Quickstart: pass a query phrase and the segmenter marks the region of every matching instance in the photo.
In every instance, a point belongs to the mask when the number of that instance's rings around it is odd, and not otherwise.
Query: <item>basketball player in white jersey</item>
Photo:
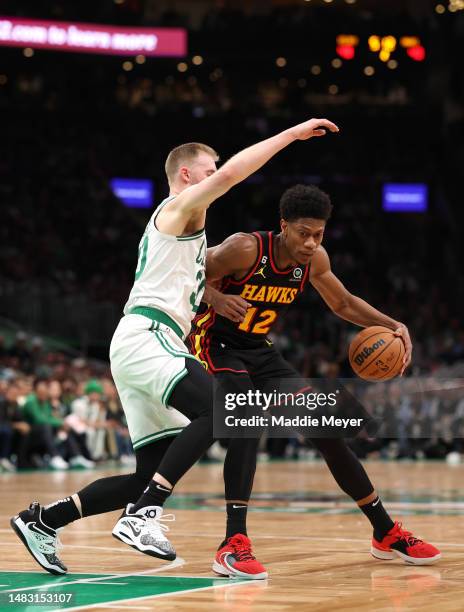
[[[338,132],[337,126],[326,119],[311,119],[241,151],[216,171],[217,153],[209,147],[198,143],[182,145],[171,152],[165,165],[171,193],[155,210],[140,241],[135,281],[121,320],[112,339],[110,350],[111,368],[125,413],[137,461],[135,474],[100,479],[71,496],[44,507],[37,502],[11,519],[11,525],[37,562],[54,575],[66,573],[67,569],[56,554],[56,530],[79,518],[126,507],[112,533],[115,537],[144,553],[167,560],[175,559],[175,551],[163,532],[168,528],[162,521],[164,503],[179,479],[202,455],[212,442],[213,381],[196,358],[189,354],[184,342],[201,299],[205,284],[206,239],[204,231],[206,211],[215,200],[263,166],[274,155],[294,141],[323,136],[327,130]]]

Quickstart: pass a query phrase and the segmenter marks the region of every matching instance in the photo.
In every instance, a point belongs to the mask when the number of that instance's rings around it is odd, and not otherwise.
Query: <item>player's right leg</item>
[[[213,441],[212,424],[213,396],[212,380],[197,360],[189,354],[181,338],[165,324],[140,315],[127,315],[121,321],[114,335],[110,351],[112,372],[126,416],[131,439],[135,449],[154,439],[168,421],[174,428],[177,436],[157,469],[152,469],[154,475],[143,495],[130,506],[113,531],[113,535],[143,553],[159,557],[168,550],[163,532],[168,528],[162,521],[163,505],[178,480],[204,453]],[[122,522],[135,521],[134,514],[140,519],[139,529],[126,530],[122,538]],[[136,410],[134,403],[134,397],[138,405]]]
[[[247,514],[256,468],[257,454],[260,435],[254,438],[230,438],[224,463],[224,478],[227,519],[225,536],[216,553],[212,567],[213,571],[222,576],[246,578],[256,580],[268,578],[268,572],[253,554],[252,544],[247,532]],[[211,367],[219,370],[215,375],[216,380],[227,393],[246,393],[254,388],[240,351],[218,349],[210,348],[208,352],[208,361]]]
[[[178,435],[163,458],[154,476],[141,496],[134,504],[128,507],[126,513],[119,520],[113,531],[113,535],[144,554],[160,557],[159,550],[160,546],[166,551],[166,539],[163,533],[168,528],[162,520],[174,520],[163,514],[164,503],[171,493],[173,487],[186,471],[198,461],[213,441],[212,424],[212,410],[213,396],[212,379],[196,360],[186,360],[185,366],[187,373],[173,388],[169,398],[169,404],[182,414],[191,419],[191,423]],[[135,530],[128,531],[121,537],[121,524],[130,520],[135,521],[137,516],[141,520]],[[174,550],[171,546],[171,550],[175,557]]]
[[[360,461],[342,438],[311,438],[310,441],[321,454],[335,480],[342,490],[353,499],[373,527],[373,536],[371,544],[371,553],[374,557],[385,560],[398,557],[407,563],[422,565],[433,563],[442,557],[440,552],[432,545],[415,537],[409,532],[403,530],[400,523],[394,521],[384,507],[365,469]],[[301,388],[302,379],[292,366],[282,358],[278,353],[273,358],[268,360],[266,367],[259,371],[259,377],[267,376],[269,380],[276,379],[285,379],[287,393],[295,385],[294,393]],[[259,382],[254,378],[253,382],[259,387]],[[269,354],[274,350],[268,349]]]
[[[321,454],[334,478],[342,490],[354,500],[373,527],[373,536],[371,544],[371,554],[375,557],[382,560],[390,560],[396,557],[407,563],[417,565],[427,565],[435,562],[441,558],[441,553],[436,547],[416,537],[410,532],[403,529],[401,523],[392,519],[382,503],[370,480],[368,475],[362,464],[343,439],[317,438],[312,438],[311,442]]]

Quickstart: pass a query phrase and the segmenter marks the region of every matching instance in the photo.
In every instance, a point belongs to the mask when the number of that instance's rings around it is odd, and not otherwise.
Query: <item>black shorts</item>
[[[276,413],[292,405],[286,403],[289,395],[304,395],[313,404],[315,392],[333,392],[331,380],[326,390],[324,378],[317,381],[316,389],[313,385],[315,381],[306,379],[289,364],[272,345],[266,345],[255,348],[237,349],[212,341],[208,345],[208,351],[202,354],[207,358],[208,370],[217,380],[214,414],[216,431],[220,432],[220,437],[226,437],[222,429],[226,394],[245,394],[249,391],[259,391],[265,394],[273,394],[276,403],[270,405],[270,409],[276,409]],[[312,416],[321,422],[323,415],[338,417],[355,417],[364,419],[364,424],[368,422],[369,416],[358,402],[348,393],[342,390],[333,409],[327,407],[326,403],[317,406],[301,405],[288,415],[307,414],[309,408]],[[329,429],[322,427],[306,425],[302,427],[289,428],[285,436],[278,432],[268,433],[271,437],[288,437],[297,433],[303,438],[329,438],[352,437],[359,432],[361,426]],[[234,407],[234,416],[247,417],[257,414],[263,414],[261,410],[245,402]],[[254,437],[255,429],[250,433],[246,427],[242,432],[243,437]],[[225,411],[233,409],[225,407]]]
[[[208,347],[207,358],[208,372],[221,379],[228,378],[230,382],[241,386],[245,385],[249,388],[262,389],[267,388],[270,381],[277,381],[281,379],[302,379],[301,375],[281,355],[272,345],[265,345],[257,348],[237,349],[228,347],[218,342],[211,342]]]

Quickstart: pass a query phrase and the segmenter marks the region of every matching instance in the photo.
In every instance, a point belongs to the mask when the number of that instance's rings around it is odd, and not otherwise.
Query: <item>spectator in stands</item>
[[[71,407],[72,403],[77,397],[76,391],[77,385],[76,381],[72,376],[68,376],[61,382],[62,390],[61,401],[65,404],[67,411],[68,415],[71,411]]]
[[[65,404],[62,400],[62,387],[61,382],[55,379],[51,379],[49,382],[49,400],[53,411],[53,415],[59,418],[64,419],[69,414],[69,410]]]
[[[87,444],[91,455],[94,460],[98,460],[104,457],[106,450],[106,445],[107,431],[110,426],[106,419],[106,407],[103,400],[103,389],[101,384],[95,379],[91,379],[85,385],[83,395],[72,401],[71,410],[74,417],[72,421],[75,432],[79,428],[80,433],[85,432]]]
[[[135,463],[135,457],[132,446],[123,409],[120,402],[115,385],[110,379],[103,379],[102,383],[106,402],[107,412],[106,416],[110,429],[108,429],[108,445],[110,453],[113,457],[118,458],[123,465],[131,465]]]
[[[63,430],[64,423],[62,418],[54,416],[52,406],[50,402],[48,379],[36,378],[33,384],[33,393],[28,396],[23,408],[23,414],[25,419],[31,426],[31,449],[42,449],[50,457],[49,466],[54,469],[68,469],[68,464],[59,453],[55,438],[57,433]]]
[[[10,416],[7,410],[7,402],[6,395],[8,387],[8,381],[2,378],[0,381],[0,470],[14,471],[14,466],[10,461],[11,444],[13,433],[9,416]]]
[[[15,381],[19,389],[18,403],[21,408],[23,407],[26,401],[28,396],[33,392],[33,381],[34,379],[30,376],[28,376],[21,372],[16,372],[16,376]]]
[[[30,425],[24,421],[22,415],[18,402],[18,398],[20,394],[20,388],[14,380],[9,382],[3,381],[4,385],[0,385],[0,469],[7,471],[14,471],[15,467],[11,460],[11,453],[15,452],[17,459],[17,468],[28,467],[26,456],[30,429]],[[1,388],[3,386],[3,393]]]
[[[91,468],[95,466],[87,446],[85,432],[80,432],[73,428],[72,424],[73,418],[69,414],[70,410],[62,400],[62,385],[58,380],[54,379],[49,381],[49,391],[50,401],[53,411],[53,416],[63,419],[64,425],[64,429],[58,433],[60,451],[69,462],[71,467],[78,467]]]

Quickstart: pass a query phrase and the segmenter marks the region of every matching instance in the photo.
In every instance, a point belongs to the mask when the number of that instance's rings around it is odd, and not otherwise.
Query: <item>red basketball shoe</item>
[[[397,556],[404,560],[407,563],[418,565],[432,564],[441,558],[441,554],[439,550],[432,545],[412,535],[412,533],[404,530],[401,523],[395,522],[394,526],[381,541],[377,541],[374,537],[372,538],[371,553],[375,558],[385,560],[390,560]]]
[[[228,538],[225,545],[218,550],[212,567],[213,571],[218,574],[224,576],[245,578],[255,580],[268,578],[268,574],[263,566],[254,556],[252,552],[251,543],[250,539],[241,533]]]

